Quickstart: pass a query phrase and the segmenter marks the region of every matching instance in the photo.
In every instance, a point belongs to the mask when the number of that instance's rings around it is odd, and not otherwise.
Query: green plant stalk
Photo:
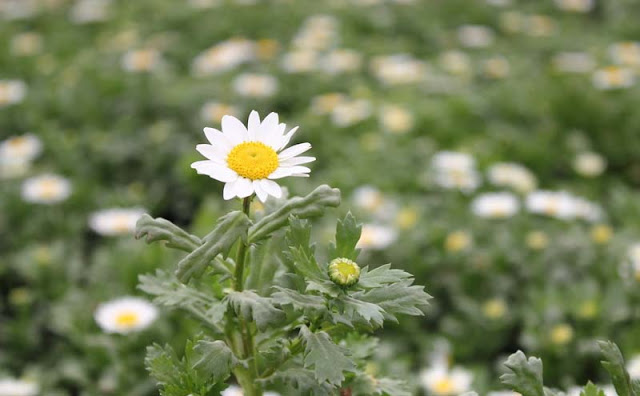
[[[242,357],[248,361],[250,365],[250,369],[240,367],[235,371],[236,377],[246,396],[262,396],[263,393],[261,387],[256,384],[254,379],[258,377],[253,336],[249,327],[242,317],[238,316],[238,320],[240,325],[242,338]],[[244,269],[248,245],[248,233],[240,242],[237,254],[235,271],[234,288],[237,291],[243,291],[244,285]],[[243,199],[243,211],[249,218],[252,197],[247,197]]]

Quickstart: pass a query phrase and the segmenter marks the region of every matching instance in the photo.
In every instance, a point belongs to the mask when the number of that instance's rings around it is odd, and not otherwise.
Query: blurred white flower
[[[114,333],[125,334],[143,330],[150,326],[153,321],[157,318],[158,314],[157,308],[146,300],[140,298],[126,296],[99,305],[94,314],[95,321],[104,332],[109,333]]]
[[[466,192],[475,190],[480,184],[480,177],[475,168],[475,161],[473,157],[465,153],[446,151],[442,151],[435,154],[431,161],[431,166],[435,176],[435,181],[437,185],[449,189],[458,189]]]
[[[350,49],[336,49],[327,53],[321,57],[321,67],[324,72],[331,74],[337,74],[357,71],[362,66],[362,55],[357,51]]]
[[[133,233],[135,230],[136,222],[145,212],[145,210],[140,208],[111,208],[98,211],[91,214],[89,220],[89,224],[92,229],[99,234],[106,236],[115,236]]]
[[[232,385],[223,390],[220,394],[220,396],[244,396],[244,394],[242,390],[243,389],[238,386],[234,385]],[[276,392],[267,391],[262,394],[265,396],[280,396],[280,394]]]
[[[26,85],[23,81],[19,80],[0,80],[0,108],[10,105],[15,104],[22,102],[26,94],[27,89]]]
[[[459,41],[464,47],[471,48],[482,48],[490,46],[494,42],[495,35],[493,31],[490,27],[482,25],[463,25],[457,29],[457,36]]]
[[[627,68],[615,66],[609,66],[597,70],[594,72],[592,81],[594,86],[598,89],[603,90],[608,90],[626,88],[633,86],[635,82],[635,76],[633,71]]]
[[[491,391],[487,393],[487,396],[522,396],[520,393],[512,391],[504,390],[506,391]]]
[[[42,51],[42,37],[40,34],[32,32],[24,32],[16,35],[12,37],[11,42],[11,54],[18,56],[29,56],[34,55]]]
[[[526,199],[526,206],[529,212],[567,220],[577,218],[589,221],[595,221],[601,219],[603,214],[601,207],[580,197],[576,197],[564,191],[557,192],[551,191],[538,190],[529,194]]]
[[[285,134],[286,124],[280,124],[277,113],[271,113],[261,121],[257,112],[252,110],[246,127],[239,119],[228,115],[222,118],[222,132],[212,128],[205,128],[204,133],[211,144],[201,144],[195,147],[207,160],[194,162],[191,166],[200,174],[204,174],[225,184],[223,198],[227,200],[237,197],[246,198],[255,193],[261,202],[265,202],[269,195],[279,199],[282,194],[281,188],[275,180],[287,177],[308,177],[310,169],[302,165],[315,161],[315,157],[298,156],[311,148],[310,143],[300,143],[285,149],[298,128],[293,128]]]
[[[254,60],[256,55],[255,42],[241,38],[232,38],[207,49],[195,58],[192,64],[192,71],[197,76],[204,76],[233,69],[242,64]]]
[[[405,54],[398,54],[394,55],[376,57],[371,60],[371,69],[374,75],[382,82],[389,85],[408,84],[419,82],[423,80],[427,71],[427,67],[425,63],[410,56]]]
[[[507,77],[510,73],[510,65],[509,61],[505,58],[501,56],[496,56],[486,59],[481,62],[481,69],[484,76],[488,78],[495,79],[501,79]]]
[[[626,368],[632,380],[633,379],[640,379],[640,355],[635,355],[632,357],[627,361]]]
[[[505,31],[509,33],[518,33],[524,30],[526,22],[525,15],[519,12],[515,11],[506,11],[500,13],[499,19],[500,27]]]
[[[640,280],[640,242],[638,242],[633,244],[628,248],[627,253],[627,257],[632,271],[636,279]]]
[[[554,0],[557,7],[562,10],[572,12],[586,13],[592,10],[595,4],[595,0]]]
[[[214,123],[220,123],[223,116],[226,115],[231,115],[237,118],[240,114],[240,110],[235,106],[229,104],[212,101],[208,101],[202,106],[200,113],[202,119],[207,122]]]
[[[614,63],[627,66],[634,67],[640,67],[640,42],[633,42],[629,41],[627,42],[621,42],[612,44],[609,48],[609,53]]]
[[[73,23],[79,24],[83,24],[103,21],[108,18],[108,8],[111,3],[111,0],[77,0],[71,9],[70,14],[70,18]]]
[[[71,193],[71,183],[66,179],[60,176],[51,174],[47,174],[27,179],[22,185],[22,197],[24,201],[32,203],[45,204],[52,204],[61,202],[67,199]]]
[[[422,386],[430,395],[439,396],[454,396],[471,390],[471,386],[473,379],[473,375],[467,370],[461,367],[454,367],[450,369],[446,364],[439,362],[421,371],[420,376],[420,382]]]
[[[293,39],[293,45],[298,48],[310,50],[325,50],[333,46],[337,40],[337,27],[338,23],[334,17],[327,15],[315,15],[306,19],[298,33],[297,33]]]
[[[499,192],[497,193],[487,193],[479,195],[472,201],[471,206],[472,211],[476,216],[490,218],[503,218],[510,217],[517,213],[519,209],[519,201],[513,194],[505,192]]]
[[[405,133],[412,129],[414,125],[414,118],[412,113],[406,109],[396,105],[385,105],[380,108],[379,115],[380,121],[384,130],[388,131],[395,134],[400,134]]]
[[[358,248],[367,249],[384,249],[393,243],[397,238],[397,233],[395,229],[387,226],[374,224],[364,224],[362,227],[361,235],[357,245]]]
[[[524,29],[526,34],[533,37],[546,37],[550,36],[555,33],[557,27],[555,21],[549,17],[545,15],[531,15],[527,16],[524,22]]]
[[[578,154],[575,158],[573,162],[573,167],[576,172],[582,176],[589,177],[595,177],[601,175],[606,168],[606,160],[599,154],[592,152],[584,152]]]
[[[379,189],[373,186],[368,185],[364,185],[355,189],[353,193],[353,198],[354,204],[358,207],[367,211],[373,213],[383,207],[385,201],[385,197]]]
[[[449,73],[454,75],[469,76],[472,72],[471,61],[468,55],[464,52],[457,50],[450,50],[443,53],[439,55],[439,63],[442,68]]]
[[[364,99],[357,99],[353,100],[347,100],[334,108],[331,113],[331,120],[336,126],[343,127],[347,127],[362,121],[367,118],[372,114],[373,108],[370,102]]]
[[[242,96],[258,98],[262,98],[271,96],[276,93],[278,86],[278,80],[271,75],[263,74],[244,73],[237,76],[232,82],[235,92]]]
[[[0,142],[0,165],[7,163],[13,163],[15,162],[26,163],[30,162],[38,156],[42,150],[42,144],[39,138],[32,134],[27,134],[19,136],[14,136]]]
[[[485,0],[487,4],[497,7],[506,7],[512,4],[512,0]]]
[[[312,98],[311,105],[311,110],[314,114],[321,115],[325,115],[331,113],[332,111],[343,103],[347,101],[346,96],[340,93],[326,93],[328,94],[319,95]]]
[[[614,387],[611,385],[596,385],[604,392],[605,396],[618,396],[617,392],[616,392]],[[577,386],[575,386],[570,388],[567,392],[567,396],[580,396],[582,393],[583,387]]]
[[[160,52],[154,49],[148,48],[149,49],[130,50],[123,55],[121,63],[123,70],[130,72],[148,72],[156,69],[162,64],[162,58]]]
[[[319,59],[319,55],[317,51],[306,49],[297,49],[284,54],[281,62],[281,66],[284,71],[288,73],[299,73],[310,72],[314,70],[318,67]]]
[[[36,396],[39,392],[39,385],[35,383],[30,381],[11,378],[2,378],[0,381],[0,396]]]
[[[37,13],[39,8],[37,0],[2,0],[0,3],[0,15],[6,20],[13,20],[24,19],[29,18],[33,16]]]
[[[596,63],[590,54],[582,52],[562,52],[555,55],[552,59],[552,66],[558,71],[568,73],[586,73],[591,71],[596,67]]]
[[[188,0],[188,4],[192,7],[198,9],[206,9],[214,7],[219,5],[223,2],[220,0]]]
[[[514,163],[508,163],[506,162],[493,164],[488,170],[488,179],[492,185],[511,188],[519,192],[523,193],[531,191],[536,187],[537,183],[536,179],[532,172],[520,164]]]

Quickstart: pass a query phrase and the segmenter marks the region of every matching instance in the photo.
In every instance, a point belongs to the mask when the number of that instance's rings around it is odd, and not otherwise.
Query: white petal
[[[251,141],[255,141],[259,131],[260,131],[260,120],[259,115],[257,111],[253,110],[249,115],[248,124],[247,131],[248,129],[248,139]]]
[[[229,115],[225,115],[222,119],[221,123],[222,125],[222,131],[225,137],[234,145],[239,144],[247,140],[248,131],[241,121],[234,117]]]
[[[301,157],[293,157],[283,161],[280,161],[280,165],[284,167],[288,167],[298,165],[309,163],[315,161],[316,159],[315,157],[303,156]]]
[[[286,134],[283,137],[279,147],[275,150],[279,150],[287,146],[293,136],[297,131],[299,127],[297,126],[293,128]]]
[[[218,130],[214,128],[208,128],[208,127],[203,129],[206,137],[209,141],[214,147],[219,147],[225,151],[225,154],[229,152],[232,146],[229,140],[225,137],[223,133]]]
[[[262,122],[261,126],[267,130],[272,130],[277,128],[279,124],[279,121],[278,114],[274,112],[272,112],[266,116]]]
[[[300,176],[310,172],[309,168],[301,166],[295,166],[291,167],[280,167],[267,177],[270,179],[277,179],[290,176]]]
[[[225,166],[220,165],[208,160],[204,161],[198,161],[191,164],[191,167],[196,170],[198,174],[204,174],[209,176],[219,181],[227,183],[229,182],[233,182],[239,177],[234,171],[230,169]]]
[[[279,153],[278,157],[280,161],[284,161],[285,160],[293,157],[307,151],[311,148],[311,144],[307,143],[302,143],[295,145],[288,148],[280,153]]]
[[[233,182],[226,183],[223,192],[223,199],[225,200],[229,200],[235,197],[236,195],[234,185],[235,187],[235,181]]]
[[[253,194],[254,190],[253,188],[252,181],[246,178],[240,177],[236,180],[234,187],[237,196],[241,198],[245,198]]]
[[[282,190],[280,186],[275,182],[271,180],[263,179],[259,181],[260,186],[264,191],[270,195],[275,197],[276,198],[280,198],[282,195]]]
[[[222,165],[226,165],[226,159],[225,161],[226,156],[224,152],[219,147],[217,150],[215,146],[204,144],[200,144],[196,146],[196,150],[204,156],[210,160],[218,164]]]
[[[254,180],[252,184],[255,192],[261,202],[265,202],[268,197],[268,196],[267,192],[262,189],[260,185],[260,180]]]

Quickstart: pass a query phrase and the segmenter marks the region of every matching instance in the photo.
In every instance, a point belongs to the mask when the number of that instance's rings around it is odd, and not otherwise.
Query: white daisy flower
[[[11,40],[11,53],[17,56],[29,56],[34,55],[42,51],[42,37],[40,34],[32,32],[26,32],[15,35]]]
[[[42,151],[42,144],[39,138],[32,134],[27,134],[19,136],[14,136],[0,142],[0,164],[17,162],[26,163],[31,161],[37,157]]]
[[[232,83],[235,92],[242,96],[248,97],[261,98],[272,96],[278,90],[278,80],[273,76],[266,74],[244,73],[237,76]]]
[[[193,62],[192,67],[193,73],[198,76],[202,76],[229,70],[233,69],[242,64],[254,60],[256,56],[255,42],[242,38],[231,38],[207,49],[196,57]]]
[[[585,13],[589,12],[593,8],[595,4],[595,0],[553,0],[558,8],[565,11],[574,12]]]
[[[638,355],[634,355],[631,359],[629,359],[626,365],[626,368],[632,380],[633,379],[640,379],[640,355],[636,354]]]
[[[98,305],[94,315],[95,320],[101,329],[107,333],[117,333],[124,334],[143,330],[148,327],[157,318],[158,314],[157,308],[146,300],[135,297],[124,297]]]
[[[464,52],[457,50],[450,50],[443,53],[439,56],[439,63],[442,68],[449,73],[454,75],[469,76],[472,72],[472,68],[471,61],[468,55]]]
[[[418,60],[407,54],[397,54],[388,56],[381,56],[373,58],[371,62],[371,69],[375,76],[382,82],[389,85],[409,84],[421,82],[425,77],[427,70],[427,65],[422,61]]]
[[[374,224],[363,224],[360,238],[357,244],[357,248],[368,249],[383,249],[387,247],[397,239],[397,233],[394,228],[386,226]]]
[[[633,67],[637,67],[640,66],[640,42],[633,42],[629,41],[627,42],[621,42],[612,44],[609,48],[609,53],[615,64],[625,65]]]
[[[363,99],[356,99],[354,100],[350,100],[344,101],[341,105],[334,108],[331,113],[331,119],[334,124],[339,127],[348,127],[364,120],[372,114],[373,108],[370,101]]]
[[[491,391],[487,393],[487,396],[522,396],[520,393],[512,391],[504,390],[506,391]]]
[[[494,163],[488,170],[488,179],[491,184],[503,187],[509,187],[519,192],[528,192],[532,190],[536,187],[537,181],[532,172],[520,164],[504,162],[502,163]]]
[[[483,75],[489,78],[494,79],[501,79],[507,77],[510,73],[510,65],[509,61],[505,58],[501,56],[495,56],[482,61],[481,66]]]
[[[233,105],[218,102],[214,101],[207,101],[203,106],[200,112],[201,117],[204,121],[209,122],[216,123],[220,123],[223,116],[228,114],[229,115],[238,116],[240,112],[239,108]]]
[[[4,0],[0,2],[0,15],[3,19],[10,20],[16,20],[29,18],[35,15],[39,10],[39,4],[37,0]]]
[[[130,234],[134,232],[137,220],[145,213],[145,209],[135,208],[111,208],[91,213],[89,220],[89,225],[98,234],[106,236],[115,236],[119,235]]]
[[[487,4],[497,7],[506,7],[512,4],[512,0],[485,0]]]
[[[319,95],[312,98],[311,105],[311,110],[314,114],[321,115],[325,115],[331,113],[335,109],[347,101],[347,97],[340,93],[326,93],[328,94]]]
[[[552,59],[552,66],[558,71],[566,73],[587,73],[594,69],[596,65],[596,63],[592,56],[587,53],[581,52],[562,52],[555,55]]]
[[[420,374],[420,382],[425,390],[430,394],[436,396],[452,396],[461,394],[470,390],[473,379],[472,373],[462,367],[455,367],[451,369],[444,363],[439,362],[428,368],[423,370]]]
[[[459,27],[457,33],[458,39],[464,47],[473,48],[481,48],[490,46],[493,43],[495,35],[493,31],[490,27],[481,25],[464,25]]]
[[[513,194],[505,192],[499,192],[497,193],[489,193],[481,194],[472,201],[471,206],[472,211],[476,216],[490,218],[503,218],[510,217],[517,213],[519,209],[519,201]]]
[[[221,392],[220,396],[244,396],[244,393],[240,387],[235,385],[232,385],[227,388]],[[263,392],[264,396],[280,396],[280,394],[276,392],[266,391],[267,392]]]
[[[137,72],[149,72],[159,67],[162,62],[161,54],[156,49],[141,49],[137,50],[132,50],[127,52],[123,55],[121,63],[122,67],[125,71],[134,73]]]
[[[539,190],[530,193],[526,198],[526,206],[529,212],[564,219],[574,218],[575,214],[575,206],[572,198],[567,192],[559,192]]]
[[[609,90],[625,88],[629,88],[635,84],[635,76],[633,71],[627,68],[615,66],[607,66],[609,67],[602,68],[595,71],[592,78],[593,84],[597,89],[604,90]]]
[[[246,198],[255,193],[263,203],[270,195],[278,199],[282,194],[281,188],[274,180],[290,176],[307,177],[310,169],[301,165],[315,161],[314,157],[298,156],[311,148],[310,143],[301,143],[284,149],[298,129],[296,126],[286,133],[286,124],[279,123],[278,114],[271,113],[261,121],[257,111],[252,111],[249,117],[247,126],[233,116],[223,116],[222,121],[222,132],[212,128],[204,128],[204,133],[211,144],[201,144],[195,147],[208,160],[194,162],[191,166],[200,174],[204,174],[225,184],[223,198],[227,200],[237,197]]]
[[[22,102],[26,94],[27,89],[26,85],[23,81],[19,80],[0,80],[0,108],[10,105],[15,104]]]
[[[71,21],[77,24],[83,24],[103,21],[108,18],[108,8],[112,0],[77,0],[71,9],[70,16]]]
[[[319,62],[319,54],[314,50],[300,48],[284,54],[281,62],[281,66],[284,71],[288,73],[299,73],[310,72],[316,69]]]
[[[28,381],[18,379],[10,378],[2,378],[0,381],[0,396],[36,396],[39,392],[39,387],[36,383]]]
[[[535,14],[527,17],[524,24],[525,32],[528,35],[534,37],[546,37],[550,36],[556,32],[557,26],[553,19],[545,15],[539,15]]]
[[[324,72],[331,74],[337,74],[356,71],[362,66],[362,55],[358,52],[351,49],[336,49],[324,55],[321,61],[321,67]]]
[[[576,172],[580,175],[586,177],[594,177],[598,176],[602,174],[606,167],[606,160],[600,155],[596,153],[592,152],[583,152],[576,156],[573,162],[573,167]]]
[[[388,131],[395,134],[400,134],[405,133],[412,129],[414,125],[414,119],[413,115],[410,111],[403,107],[395,105],[385,105],[380,108],[379,118],[383,128]]]
[[[448,151],[442,151],[435,154],[430,162],[435,175],[435,183],[441,187],[449,189],[458,189],[462,191],[474,191],[480,184],[480,177],[475,168],[475,161],[473,157],[464,153]]]
[[[71,183],[66,179],[60,176],[51,174],[47,174],[30,178],[25,181],[22,186],[22,197],[26,202],[42,204],[51,204],[58,203],[67,199],[71,193]]]

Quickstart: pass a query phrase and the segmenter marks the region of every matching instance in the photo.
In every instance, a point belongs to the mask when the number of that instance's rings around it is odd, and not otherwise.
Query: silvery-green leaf
[[[603,390],[602,390],[595,385],[591,382],[589,381],[585,387],[583,389],[580,394],[580,396],[606,396]]]
[[[316,260],[314,254],[314,247],[310,241],[310,237],[311,227],[308,221],[298,219],[292,217],[290,220],[290,227],[286,235],[286,241],[289,248],[285,255],[285,265],[293,272],[302,276],[307,280],[328,280],[328,275],[321,269]]]
[[[635,390],[632,386],[630,377],[626,370],[623,356],[616,344],[610,341],[599,341],[598,344],[605,359],[601,362],[612,378],[612,382],[619,396],[637,396]]]
[[[356,261],[360,250],[355,248],[360,238],[362,227],[362,225],[357,223],[354,216],[349,211],[342,220],[338,220],[336,227],[335,243],[330,247],[329,258],[332,259],[341,257]]]
[[[263,331],[269,326],[273,326],[281,323],[285,318],[285,313],[281,310],[274,306],[273,301],[269,298],[260,296],[254,292],[249,290],[239,292],[235,291],[228,294],[225,298],[237,314],[242,316],[245,320],[255,322],[259,330]]]
[[[236,359],[231,350],[224,342],[219,340],[216,341],[204,339],[197,342],[194,347],[194,361],[191,362],[191,367],[202,372],[203,374],[211,376],[214,382],[219,382],[225,380],[230,374],[233,367],[236,363]]]
[[[513,390],[527,396],[545,396],[543,381],[543,374],[542,361],[538,358],[532,357],[528,359],[522,351],[518,351],[511,355],[504,364],[511,372],[503,374],[499,379]]]
[[[321,396],[328,396],[334,394],[335,389],[336,388],[325,382],[318,382],[313,371],[299,367],[293,367],[277,372],[267,381],[273,383],[281,382],[292,388],[290,394],[304,395]]]
[[[355,318],[359,317],[373,328],[377,328],[382,327],[385,312],[383,308],[376,304],[350,297],[346,297],[340,301],[344,304],[345,311],[351,318]]]
[[[197,237],[188,233],[168,220],[161,218],[153,218],[147,214],[143,214],[138,220],[136,224],[136,229],[135,236],[138,240],[146,235],[145,239],[148,244],[157,241],[166,241],[166,247],[182,250],[187,252],[191,252],[196,249],[202,244],[201,240]]]
[[[391,264],[386,264],[369,271],[368,267],[363,268],[361,272],[358,284],[360,287],[369,288],[383,287],[383,286],[413,278],[413,275],[400,269],[391,269]]]
[[[327,382],[333,385],[340,385],[345,378],[344,371],[354,371],[355,365],[351,359],[346,356],[346,351],[342,348],[334,343],[326,332],[321,331],[317,332],[313,332],[305,326],[301,326],[300,332],[305,344],[304,363],[304,367],[309,369],[313,368],[315,378],[320,382]]]
[[[352,296],[357,299],[379,305],[384,311],[385,318],[389,320],[397,321],[396,314],[405,314],[415,316],[423,315],[429,299],[431,298],[424,290],[423,286],[412,285],[413,280],[406,280],[389,285],[365,291],[353,293]]]
[[[276,292],[271,295],[273,302],[279,305],[289,305],[294,307],[295,309],[303,312],[307,315],[312,315],[317,316],[327,311],[327,308],[325,299],[319,296],[307,294],[302,294],[294,290],[279,287],[275,287]]]

